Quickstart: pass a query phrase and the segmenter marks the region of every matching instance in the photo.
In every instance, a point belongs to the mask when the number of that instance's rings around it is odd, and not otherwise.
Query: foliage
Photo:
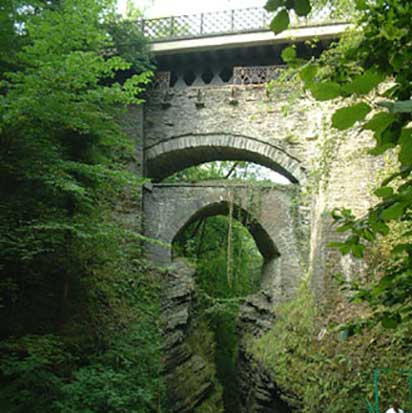
[[[0,397],[0,406],[9,412],[20,412],[29,411],[33,413],[47,411],[55,412],[55,409],[50,409],[50,404],[60,395],[65,370],[63,366],[68,366],[74,361],[71,354],[65,351],[64,345],[58,337],[51,335],[36,336],[32,335],[26,335],[20,340],[11,339],[1,343],[0,348],[2,354],[1,367],[3,382]]]
[[[0,5],[1,36],[0,51],[0,301],[0,410],[10,412],[100,412],[109,409],[114,412],[148,412],[158,410],[163,392],[159,379],[160,347],[158,288],[142,259],[139,247],[141,236],[126,226],[131,210],[137,210],[139,179],[127,169],[133,158],[134,144],[121,129],[119,119],[127,104],[140,104],[140,95],[150,78],[146,47],[137,33],[131,31],[127,24],[114,27],[113,2],[108,0],[5,1]],[[123,39],[134,40],[134,49],[127,49]],[[128,72],[127,80],[118,74]]]
[[[400,242],[393,246],[391,261],[384,270],[384,274],[368,287],[353,285],[357,300],[368,302],[374,311],[373,319],[388,327],[396,327],[400,322],[412,319],[411,289],[412,272],[412,245],[410,235],[410,211],[412,207],[412,187],[411,182],[412,152],[410,123],[412,119],[411,91],[410,49],[404,46],[411,42],[410,24],[412,9],[410,2],[402,0],[359,0],[355,2],[358,14],[357,23],[358,29],[354,35],[343,38],[338,46],[326,53],[319,62],[306,65],[301,72],[301,78],[317,100],[327,100],[339,97],[351,100],[350,105],[336,111],[332,119],[334,127],[345,130],[356,124],[373,133],[377,145],[370,153],[375,156],[391,151],[398,156],[399,164],[398,170],[382,182],[375,193],[381,200],[362,218],[356,218],[350,210],[335,211],[333,215],[338,225],[338,232],[351,232],[344,242],[332,244],[340,249],[343,254],[352,253],[355,257],[362,258],[367,244],[388,235],[394,222],[404,222],[407,227]]]
[[[148,43],[147,42],[142,33],[139,25],[129,17],[126,19],[122,19],[118,17],[110,21],[108,25],[108,31],[112,38],[114,45],[114,54],[120,56],[128,62],[131,66],[126,72],[125,78],[129,78],[131,74],[140,73],[154,69]],[[137,10],[136,10],[132,12],[133,17]]]
[[[89,365],[82,367],[75,371],[71,382],[64,384],[61,388],[62,396],[56,404],[62,413],[93,412],[99,412],[106,411],[124,413],[138,413],[158,411],[161,406],[162,387],[160,369],[160,343],[158,339],[158,329],[152,318],[146,318],[138,323],[129,325],[125,331],[114,336],[111,346],[105,353],[96,355]],[[155,394],[159,398],[153,398]]]
[[[209,296],[217,298],[227,298],[242,297],[257,289],[260,282],[260,268],[262,264],[262,258],[257,250],[255,242],[246,228],[238,221],[234,219],[233,224],[231,245],[232,251],[228,251],[229,221],[226,217],[217,216],[200,220],[189,226],[175,244],[175,253],[190,258],[196,262],[197,278],[197,284]],[[232,272],[228,275],[228,260],[232,261]]]
[[[374,403],[373,366],[394,368],[393,374],[382,375],[379,385],[381,406],[389,406],[397,399],[406,411],[409,401],[407,377],[394,370],[398,368],[409,368],[411,361],[410,349],[411,341],[411,323],[405,323],[396,334],[390,334],[380,326],[351,336],[325,326],[325,314],[320,310],[307,286],[303,284],[297,296],[293,301],[282,305],[276,310],[277,321],[275,327],[260,338],[250,342],[250,350],[272,373],[281,390],[283,398],[298,411],[311,413],[319,410],[338,413],[368,412],[368,403]],[[338,299],[328,310],[327,315],[328,319],[338,323],[352,317],[359,310],[358,306],[348,310],[347,303]]]
[[[166,182],[195,182],[213,180],[226,180],[235,181],[256,182],[258,181],[271,183],[270,178],[270,174],[267,168],[245,161],[213,161],[188,168],[178,172],[166,179]]]

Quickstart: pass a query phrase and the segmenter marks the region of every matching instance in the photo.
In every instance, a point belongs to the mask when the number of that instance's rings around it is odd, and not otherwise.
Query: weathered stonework
[[[274,298],[274,302],[291,297],[298,284],[304,270],[294,228],[298,225],[298,218],[294,213],[293,202],[296,189],[292,186],[278,186],[254,189],[246,185],[214,184],[208,184],[201,185],[179,184],[157,184],[146,188],[144,195],[144,210],[146,235],[162,243],[148,243],[146,248],[151,258],[157,263],[170,264],[172,258],[171,245],[175,238],[192,222],[204,217],[227,213],[232,202],[235,209],[233,215],[245,223],[255,240],[258,248],[264,258],[262,290]]]
[[[241,135],[235,135],[223,133],[217,134],[211,133],[207,134],[185,135],[170,138],[148,147],[145,152],[146,174],[156,180],[160,180],[194,164],[221,159],[223,155],[226,160],[246,160],[260,164],[278,172],[290,179],[294,183],[306,181],[305,172],[297,159],[290,155],[282,148],[260,140]]]
[[[381,161],[367,155],[366,149],[372,145],[370,135],[355,129],[345,133],[336,133],[330,126],[330,117],[336,107],[329,103],[317,103],[304,94],[296,97],[287,86],[267,92],[266,86],[223,86],[176,89],[148,94],[143,120],[140,113],[130,113],[129,132],[143,125],[144,149],[142,172],[156,184],[147,184],[143,192],[144,234],[154,240],[146,245],[147,253],[157,264],[172,265],[172,242],[190,223],[201,217],[228,213],[229,205],[233,204],[238,217],[248,228],[265,260],[263,282],[259,293],[246,299],[239,313],[239,336],[259,336],[275,322],[270,311],[276,303],[291,297],[302,279],[309,275],[316,296],[320,299],[324,296],[334,272],[341,271],[349,278],[361,268],[359,263],[328,248],[328,243],[337,238],[329,212],[337,207],[351,207],[357,216],[364,214],[372,202],[370,187]],[[188,412],[205,403],[215,403],[216,393],[211,372],[205,357],[194,354],[188,343],[191,305],[194,287],[187,272],[185,276],[166,283],[164,307],[167,375],[171,392],[176,395],[173,404],[176,412]],[[161,184],[162,179],[182,169],[213,160],[245,160],[266,166],[284,175],[292,182],[290,186],[252,189],[246,186],[214,184]],[[241,346],[240,360],[242,409],[246,413],[276,411],[276,386]],[[250,204],[250,191],[260,192],[258,206]],[[195,380],[191,388],[184,386],[191,376]],[[220,412],[221,406],[217,400],[213,411]]]
[[[366,148],[371,146],[371,135],[355,130],[343,133],[334,132],[330,125],[330,118],[336,106],[329,103],[319,103],[304,94],[291,97],[291,91],[286,85],[268,92],[265,85],[239,86],[225,86],[197,88],[191,87],[164,92],[156,91],[149,95],[145,109],[144,125],[145,147],[144,163],[146,175],[158,181],[178,170],[212,160],[245,160],[261,164],[285,175],[300,188],[298,207],[302,219],[308,226],[310,235],[306,247],[299,238],[299,251],[307,255],[297,258],[305,264],[299,276],[310,274],[314,288],[320,295],[325,284],[325,275],[330,268],[350,267],[356,269],[356,264],[350,263],[325,247],[335,236],[328,213],[336,207],[351,207],[357,215],[363,214],[371,203],[368,187],[380,162],[367,155]],[[173,218],[169,218],[168,225],[173,225]]]

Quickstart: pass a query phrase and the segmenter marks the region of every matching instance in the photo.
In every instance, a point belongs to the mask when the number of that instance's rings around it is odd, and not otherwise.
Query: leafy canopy
[[[112,412],[151,412],[161,401],[159,330],[156,322],[158,318],[157,288],[151,281],[139,252],[139,234],[132,231],[122,221],[127,208],[136,210],[137,187],[143,181],[128,171],[128,165],[133,162],[134,144],[122,130],[119,120],[128,104],[142,103],[140,96],[150,78],[150,61],[144,41],[127,22],[117,25],[113,0],[4,0],[0,6],[0,331],[0,410],[15,413],[26,411],[43,413],[60,412],[100,412],[108,409]],[[133,50],[123,43],[137,38]]]
[[[368,287],[351,286],[355,289],[355,299],[368,302],[374,310],[373,320],[380,320],[385,327],[392,328],[412,318],[411,286],[412,282],[412,245],[410,228],[412,204],[412,132],[410,125],[412,118],[412,72],[410,64],[412,53],[409,46],[412,41],[410,26],[412,15],[412,2],[405,0],[356,0],[355,5],[357,14],[355,31],[341,39],[340,44],[325,53],[317,63],[309,62],[301,68],[300,76],[307,90],[318,100],[349,99],[351,103],[335,112],[332,118],[333,127],[344,131],[357,124],[361,129],[372,131],[377,144],[370,154],[378,156],[392,149],[397,154],[399,163],[396,171],[383,181],[374,194],[381,199],[363,218],[358,219],[348,210],[335,211],[333,215],[338,225],[338,231],[351,233],[345,241],[333,244],[344,254],[352,253],[356,258],[363,258],[366,246],[391,233],[393,226],[397,223],[406,224],[399,240],[392,246],[392,263],[384,267],[384,275]],[[298,13],[308,14],[310,10],[306,2],[280,0],[267,2],[267,10],[277,11],[272,27],[276,33],[286,28],[285,11],[293,9]]]

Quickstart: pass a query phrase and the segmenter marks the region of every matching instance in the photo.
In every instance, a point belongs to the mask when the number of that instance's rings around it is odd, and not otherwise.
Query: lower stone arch
[[[263,258],[266,263],[277,258],[280,254],[273,240],[264,227],[258,220],[253,217],[251,213],[237,204],[233,203],[233,217],[242,223],[248,230],[255,241],[257,247]],[[183,226],[178,231],[174,237],[172,243],[185,231],[190,224],[200,219],[220,215],[226,216],[230,214],[230,202],[226,200],[221,201],[209,204],[195,212]]]
[[[260,211],[256,214],[248,210],[249,188],[245,185],[237,185],[231,186],[216,184],[155,184],[147,187],[144,192],[145,236],[152,241],[146,243],[146,251],[149,259],[159,264],[169,266],[172,262],[172,243],[176,236],[188,225],[200,216],[221,214],[228,210],[228,202],[234,199],[232,194],[236,194],[235,202],[239,207],[244,209],[257,219],[248,228],[265,260],[262,270],[262,288],[278,300],[285,299],[293,293],[302,274],[299,247],[294,230],[293,199],[294,189],[291,185],[266,188],[260,188]]]
[[[145,175],[154,181],[158,182],[180,170],[207,162],[219,160],[236,160],[253,162],[269,168],[285,176],[293,183],[302,183],[305,179],[305,172],[298,159],[289,154],[283,149],[264,141],[246,136],[220,133],[218,134],[195,134],[172,137],[145,148]]]

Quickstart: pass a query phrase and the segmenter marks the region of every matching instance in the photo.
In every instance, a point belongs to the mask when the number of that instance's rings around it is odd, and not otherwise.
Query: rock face
[[[165,275],[162,302],[162,319],[164,339],[164,369],[170,411],[174,413],[223,413],[223,388],[217,380],[215,361],[215,342],[214,335],[203,318],[196,314],[195,269],[182,258],[174,261]],[[239,349],[237,366],[239,377],[240,413],[289,413],[289,409],[280,399],[276,385],[271,377],[246,349],[246,338],[258,337],[271,328],[275,321],[272,309],[274,300],[271,295],[261,291],[246,298],[240,308],[238,320]]]
[[[269,295],[262,292],[261,293],[248,297],[240,308],[238,329],[240,342],[238,360],[239,381],[240,385],[241,413],[289,413],[291,409],[281,400],[277,387],[269,373],[253,357],[246,349],[245,338],[258,337],[270,329],[275,321],[273,310],[273,298]]]
[[[239,366],[240,377],[241,413],[290,413],[290,408],[280,399],[280,395],[277,387],[273,380],[263,366],[258,363],[250,354],[246,352],[244,347],[241,346],[239,354],[238,366]]]
[[[221,395],[222,391],[221,387],[217,382],[214,361],[214,337],[205,324],[192,319],[195,303],[194,275],[195,271],[183,260],[177,260],[165,276],[162,301],[162,318],[164,337],[164,371],[166,378],[167,392],[170,410],[174,413],[199,413],[211,411],[215,413],[223,412],[222,399]]]

